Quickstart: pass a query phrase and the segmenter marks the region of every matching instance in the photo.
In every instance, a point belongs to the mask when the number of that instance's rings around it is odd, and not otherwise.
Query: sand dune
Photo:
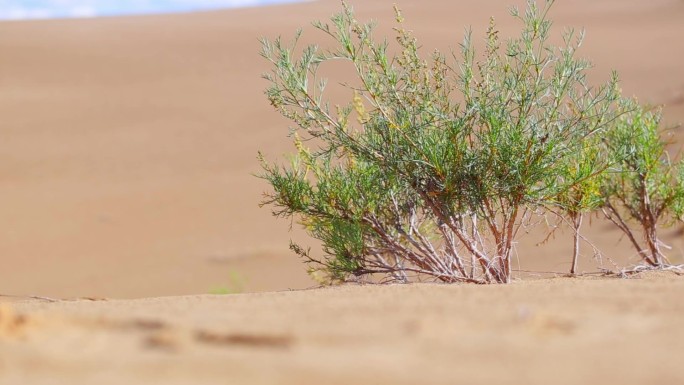
[[[271,110],[262,93],[265,83],[259,75],[269,68],[258,55],[260,36],[291,35],[296,28],[337,12],[339,3],[331,0],[291,5],[179,15],[0,23],[0,114],[2,121],[0,148],[0,264],[0,293],[21,295],[131,297],[208,293],[217,288],[234,285],[231,275],[241,277],[241,289],[248,291],[306,287],[313,284],[287,246],[289,237],[303,239],[300,231],[288,232],[289,223],[274,220],[266,209],[257,208],[266,184],[250,175],[259,170],[255,157],[259,148],[274,159],[291,149],[285,137],[288,123]],[[679,1],[586,1],[557,3],[552,15],[558,26],[585,26],[588,34],[582,53],[596,63],[595,80],[606,78],[611,67],[620,71],[624,93],[637,95],[645,102],[664,104],[667,123],[684,122],[684,71],[681,48],[683,3]],[[516,30],[505,12],[510,1],[481,1],[400,1],[406,17],[426,49],[456,47],[465,25],[473,25],[475,34],[482,34],[489,16],[496,15],[504,35]],[[548,269],[564,270],[568,261],[547,255],[568,255],[570,243],[539,250],[523,241],[520,259]],[[387,33],[392,24],[391,4],[387,2],[362,2],[356,5],[360,19],[376,18]],[[612,237],[604,242],[607,248],[615,247]]]
[[[351,286],[290,292],[285,289],[313,287],[300,261],[287,250],[288,238],[306,239],[302,233],[257,206],[267,185],[250,174],[257,172],[257,149],[274,159],[291,150],[286,135],[288,123],[271,110],[262,93],[265,86],[259,75],[269,68],[258,56],[258,37],[290,36],[296,28],[327,17],[339,8],[338,1],[324,0],[301,4],[194,14],[0,23],[0,384],[177,384],[222,383],[251,384],[347,384],[486,383],[490,384],[683,383],[679,354],[684,348],[680,324],[684,280],[673,274],[653,274],[627,279],[529,279],[506,286],[433,285],[391,286]],[[673,0],[583,0],[557,3],[552,16],[558,26],[587,27],[587,38],[581,54],[595,61],[594,81],[606,79],[611,68],[620,71],[624,93],[653,104],[664,104],[667,124],[684,123],[684,72],[682,47],[684,2]],[[426,50],[456,48],[466,24],[481,36],[490,15],[496,16],[504,36],[516,30],[505,12],[509,1],[398,1]],[[555,242],[536,248],[541,232],[522,239],[517,251],[521,268],[560,271],[568,269],[571,244],[560,232]],[[609,254],[628,262],[632,253],[607,226],[595,222],[590,235]],[[391,1],[357,2],[358,17],[378,19],[385,33],[391,28]],[[672,260],[682,261],[684,246],[679,232],[671,231]],[[585,255],[579,269],[593,270],[597,263]],[[274,292],[216,296],[207,293]]]

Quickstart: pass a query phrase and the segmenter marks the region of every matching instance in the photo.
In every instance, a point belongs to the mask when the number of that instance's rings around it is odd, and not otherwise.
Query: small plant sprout
[[[628,101],[629,108],[632,112],[623,116],[609,133],[606,139],[618,169],[604,180],[603,189],[605,200],[603,211],[608,219],[622,231],[636,250],[643,263],[652,268],[661,269],[670,266],[670,262],[662,251],[663,244],[658,235],[658,226],[672,225],[681,220],[684,209],[684,167],[681,160],[674,165],[666,149],[668,144],[663,138],[663,132],[660,128],[661,114],[660,109],[646,109],[637,105],[635,101]]]
[[[546,1],[540,8],[535,1],[528,1],[525,12],[511,11],[523,29],[518,37],[502,42],[494,20],[490,20],[482,54],[477,54],[469,31],[454,59],[437,52],[424,58],[415,37],[404,27],[402,14],[396,9],[396,46],[375,37],[373,23],[359,23],[348,5],[328,23],[317,22],[314,26],[335,48],[326,51],[314,45],[296,48],[299,32],[291,45],[280,40],[262,40],[262,55],[272,63],[272,71],[264,76],[271,83],[266,93],[273,107],[295,124],[293,137],[296,153],[288,167],[274,165],[261,158],[264,178],[273,187],[264,200],[276,216],[296,219],[322,245],[323,257],[314,257],[307,248],[293,244],[290,248],[333,281],[343,281],[369,275],[400,282],[428,279],[444,282],[509,283],[512,277],[512,254],[519,231],[537,223],[553,207],[565,207],[578,232],[582,214],[594,208],[596,176],[604,169],[594,153],[601,144],[600,139],[622,113],[616,75],[606,84],[595,88],[587,83],[585,74],[591,63],[575,57],[583,35],[568,30],[560,47],[549,43],[552,24],[547,15],[554,1]],[[346,63],[356,77],[348,86],[349,103],[330,107],[319,70],[329,62]]]

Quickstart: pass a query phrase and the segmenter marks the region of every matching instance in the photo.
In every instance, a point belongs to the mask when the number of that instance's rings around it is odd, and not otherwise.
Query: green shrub
[[[615,172],[609,173],[602,186],[602,194],[605,198],[603,210],[607,218],[613,222],[626,236],[637,252],[641,260],[651,267],[661,268],[671,265],[661,248],[663,244],[658,236],[658,227],[670,225],[681,220],[684,209],[684,165],[681,160],[673,165],[666,149],[668,143],[663,138],[663,133],[660,128],[661,116],[660,110],[656,109],[649,110],[637,105],[634,101],[629,101],[627,108],[632,112],[621,117],[613,129],[609,130],[605,141],[610,148],[610,153],[617,168]]]
[[[580,230],[585,216],[599,210],[605,203],[606,199],[602,189],[608,171],[611,166],[610,157],[606,154],[610,151],[598,137],[594,136],[583,141],[576,155],[567,159],[568,162],[556,177],[563,179],[569,188],[559,193],[554,199],[556,204],[560,209],[560,214],[562,221],[566,221],[573,231],[573,256],[569,275],[576,275],[578,265],[581,235]]]
[[[460,58],[453,61],[437,51],[423,59],[416,39],[404,27],[402,14],[396,9],[396,55],[390,55],[390,43],[376,40],[372,23],[359,23],[348,5],[328,23],[314,23],[315,28],[336,45],[331,51],[312,45],[297,49],[300,32],[290,45],[279,39],[262,41],[262,55],[272,63],[272,71],[264,76],[271,83],[266,93],[273,107],[297,125],[292,129],[296,152],[289,167],[270,164],[260,155],[264,171],[261,176],[273,186],[265,201],[277,216],[297,219],[322,245],[324,256],[315,259],[306,248],[293,244],[291,248],[335,282],[375,273],[387,280],[405,282],[426,277],[446,282],[507,283],[511,280],[513,250],[517,234],[554,208],[567,213],[579,213],[596,208],[596,177],[606,171],[608,163],[596,154],[607,151],[602,138],[626,108],[619,100],[616,76],[600,88],[588,85],[584,74],[591,64],[574,56],[584,34],[566,31],[560,48],[549,43],[551,24],[547,16],[552,0],[540,8],[530,0],[524,12],[511,12],[522,24],[520,36],[501,44],[493,19],[487,31],[484,53],[476,54],[469,31],[461,45]],[[347,63],[355,71],[356,81],[348,85],[351,102],[331,109],[319,70],[331,61]]]

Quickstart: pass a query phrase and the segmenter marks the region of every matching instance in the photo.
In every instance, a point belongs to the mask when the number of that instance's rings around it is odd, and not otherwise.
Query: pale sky
[[[292,2],[294,0],[99,0],[0,0],[0,19],[8,19],[12,20],[54,18],[75,17],[89,17],[115,15],[192,11],[225,8],[230,8]]]

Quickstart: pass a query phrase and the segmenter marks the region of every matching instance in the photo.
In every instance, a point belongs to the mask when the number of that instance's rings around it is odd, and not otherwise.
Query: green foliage
[[[212,288],[209,292],[210,294],[219,295],[223,295],[236,294],[244,292],[245,280],[243,276],[237,271],[231,270],[228,275],[229,281],[226,286],[220,286]]]
[[[661,116],[660,110],[656,109],[649,110],[639,106],[633,101],[627,101],[628,108],[632,112],[622,117],[609,133],[605,140],[610,146],[611,154],[618,170],[605,179],[602,188],[605,198],[606,214],[628,237],[642,259],[651,266],[661,267],[668,263],[660,248],[661,244],[657,235],[657,225],[668,225],[680,220],[683,214],[684,200],[684,165],[681,160],[677,164],[672,163],[666,148],[668,143],[663,139],[663,133],[660,128]],[[634,223],[638,224],[642,233],[643,243],[632,228]]]
[[[619,101],[616,75],[603,87],[588,86],[585,75],[590,63],[575,56],[583,36],[571,30],[564,33],[560,48],[549,43],[551,23],[546,16],[553,2],[548,0],[542,9],[530,0],[524,12],[512,11],[523,27],[520,36],[501,44],[494,20],[489,23],[483,55],[477,54],[469,31],[461,45],[460,58],[449,59],[438,51],[423,59],[416,39],[404,27],[402,14],[396,9],[396,46],[375,39],[373,23],[359,23],[348,5],[328,22],[313,25],[337,47],[326,51],[313,44],[298,50],[299,31],[293,43],[263,40],[262,55],[272,63],[272,72],[264,76],[271,83],[266,93],[273,107],[297,125],[292,130],[297,152],[288,168],[271,165],[260,156],[264,172],[261,176],[274,188],[264,201],[278,217],[295,218],[323,245],[324,257],[317,259],[301,246],[291,245],[293,250],[324,271],[332,281],[376,273],[389,280],[406,281],[427,276],[445,282],[510,282],[512,248],[518,232],[551,207],[576,212],[596,209],[602,200],[597,194],[600,177],[608,165],[600,155],[606,149],[601,139],[625,108]],[[330,61],[347,63],[355,71],[356,81],[348,85],[351,102],[332,108],[325,97],[326,80],[321,80],[321,69]]]
[[[606,177],[606,171],[610,166],[606,148],[602,146],[602,142],[593,137],[593,140],[583,141],[579,151],[561,171],[559,177],[564,179],[570,187],[556,196],[557,203],[563,212],[571,216],[592,212],[602,207],[605,199],[601,189]]]
[[[568,221],[574,233],[574,246],[572,262],[570,270],[571,275],[576,275],[579,256],[580,229],[585,215],[596,211],[604,205],[606,199],[601,188],[606,177],[606,172],[611,164],[608,154],[609,150],[596,136],[583,141],[576,155],[567,159],[568,163],[562,168],[556,177],[565,180],[564,184],[570,186],[567,190],[560,192],[553,200],[560,209],[561,221]]]

